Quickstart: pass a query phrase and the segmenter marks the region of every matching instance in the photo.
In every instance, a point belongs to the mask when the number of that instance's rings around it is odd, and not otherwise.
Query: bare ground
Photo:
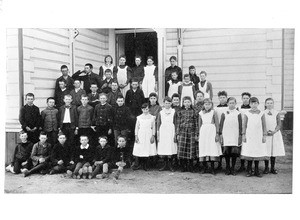
[[[263,178],[251,177],[247,178],[244,173],[240,173],[236,176],[226,176],[223,171],[214,176],[210,174],[172,172],[166,171],[161,172],[157,171],[144,171],[140,170],[136,171],[129,169],[125,169],[116,183],[111,176],[107,179],[101,180],[97,179],[89,180],[79,180],[66,178],[63,174],[51,175],[47,175],[43,176],[38,174],[25,178],[21,175],[16,175],[9,173],[5,173],[5,193],[157,193],[161,194],[168,193],[184,193],[188,194],[193,193],[220,193],[224,194],[231,193],[251,193],[255,194],[276,193],[292,193],[292,132],[286,131],[284,136],[286,151],[286,156],[281,158],[277,158],[276,168],[280,171],[277,175],[271,174],[263,175]],[[260,166],[261,170],[265,167],[261,161]]]

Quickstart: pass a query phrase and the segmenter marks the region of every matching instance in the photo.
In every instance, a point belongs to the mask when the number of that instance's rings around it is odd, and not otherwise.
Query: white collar
[[[68,88],[63,88],[65,89],[60,89],[63,91],[64,91]]]
[[[84,148],[81,144],[80,147],[82,149],[88,149],[89,148],[89,144],[87,144]]]

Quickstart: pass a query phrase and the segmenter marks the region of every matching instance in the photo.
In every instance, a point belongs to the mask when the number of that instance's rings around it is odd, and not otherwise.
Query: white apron
[[[271,157],[281,156],[285,156],[285,152],[283,140],[282,135],[280,130],[273,135],[274,136],[267,136],[266,144],[267,146],[267,156],[273,156]],[[272,130],[270,131],[274,131],[277,125],[277,116],[279,112],[275,110],[272,110],[271,113],[272,115],[269,114],[270,111],[269,110],[265,110],[266,125],[267,131]]]
[[[183,104],[183,99],[186,95],[187,96],[191,97],[192,103],[193,106],[194,102],[194,95],[192,85],[191,87],[189,83],[189,85],[182,84],[182,88],[181,99],[181,107]]]
[[[226,110],[224,113],[225,113],[225,119],[222,132],[224,146],[238,146],[239,133],[239,129],[238,116],[240,113],[235,109],[233,110],[228,110],[229,114],[228,115]]]
[[[178,93],[178,88],[181,84],[181,82],[178,82],[173,84],[172,81],[167,82],[169,83],[168,97],[169,97],[171,98],[174,93]]]
[[[121,84],[125,84],[127,81],[127,65],[126,67],[122,69],[118,66],[118,70],[117,75],[118,83]],[[130,89],[130,85],[128,83],[128,85],[121,89],[120,87],[120,90],[124,98],[126,96],[126,92]]]
[[[144,73],[145,75],[142,84],[142,89],[144,93],[145,98],[149,98],[149,94],[154,92],[155,94],[155,78],[154,73],[156,66],[152,65],[153,66],[148,66],[144,67]]]
[[[159,155],[172,155],[177,154],[177,145],[174,141],[175,133],[175,126],[173,122],[175,111],[174,109],[164,109],[159,112],[161,119],[161,125],[159,131],[159,139],[157,153]]]
[[[201,80],[198,84],[199,86],[199,90],[203,92],[204,94],[204,98],[211,98],[209,94],[208,92],[207,94],[207,81],[205,81],[203,88],[201,85]]]

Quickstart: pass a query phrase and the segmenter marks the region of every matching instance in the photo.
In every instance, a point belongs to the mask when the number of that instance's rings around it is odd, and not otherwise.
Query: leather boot
[[[168,164],[168,158],[164,158],[163,165],[159,170],[159,171],[163,171],[167,170],[167,164],[168,166],[167,162]]]

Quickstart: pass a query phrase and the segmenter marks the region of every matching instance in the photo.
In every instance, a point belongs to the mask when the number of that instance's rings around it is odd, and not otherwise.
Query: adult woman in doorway
[[[177,63],[177,58],[175,56],[171,56],[169,60],[171,65],[167,69],[166,67],[165,74],[165,93],[167,96],[167,85],[168,81],[172,79],[171,76],[172,73],[175,72],[176,72],[178,76],[178,80],[181,81],[182,81],[182,69],[176,65]]]
[[[99,72],[99,74],[101,81],[105,80],[105,71],[106,69],[110,69],[113,72],[114,67],[113,63],[113,59],[111,55],[106,55],[104,59],[104,64],[100,67]],[[112,76],[112,78],[116,78],[116,76],[114,73]]]
[[[115,67],[113,73],[116,77],[119,85],[120,90],[124,98],[126,96],[126,92],[130,89],[130,85],[129,84],[131,80],[132,76],[132,69],[126,65],[126,57],[125,55],[121,55],[119,58],[119,66]]]

